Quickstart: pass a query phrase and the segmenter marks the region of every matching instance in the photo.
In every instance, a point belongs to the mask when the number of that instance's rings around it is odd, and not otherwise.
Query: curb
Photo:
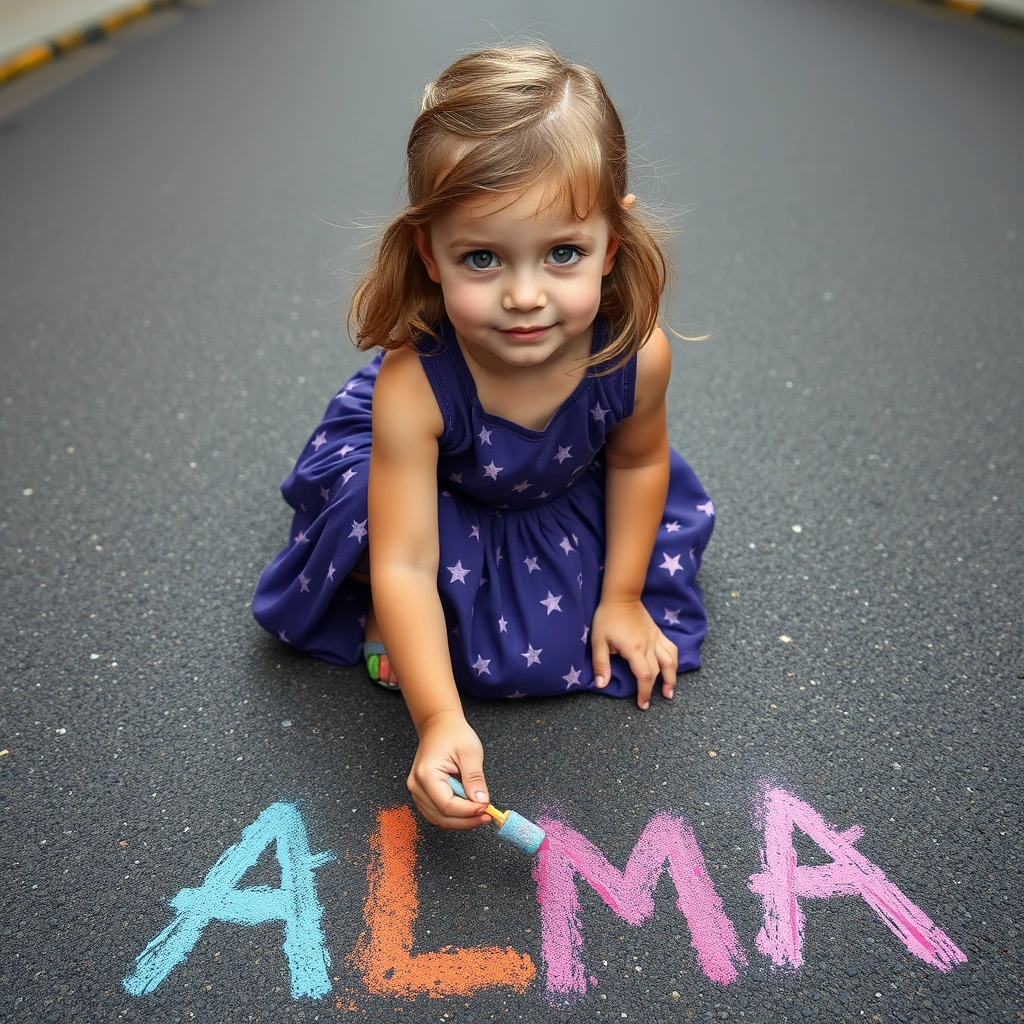
[[[162,9],[176,4],[180,0],[135,0],[93,22],[89,22],[74,30],[62,32],[18,52],[0,63],[0,87],[15,78],[37,69],[66,54],[88,43],[93,43],[108,37],[136,20]]]
[[[1002,4],[989,2],[985,0],[925,0],[933,5],[947,8],[958,14],[963,15],[1017,29],[1024,30],[1024,13],[1018,11]]]

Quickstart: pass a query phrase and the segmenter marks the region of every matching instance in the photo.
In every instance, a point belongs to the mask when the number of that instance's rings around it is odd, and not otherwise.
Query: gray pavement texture
[[[1020,848],[1022,462],[1024,219],[1022,37],[921,8],[849,0],[646,4],[507,2],[422,4],[215,0],[0,123],[0,345],[0,544],[3,629],[0,689],[0,1020],[9,1021],[619,1020],[1008,1022],[1024,1018],[1021,977],[1022,862]],[[718,525],[701,574],[711,621],[703,668],[648,711],[595,697],[466,708],[484,743],[494,799],[533,818],[552,807],[621,869],[649,818],[663,810],[692,821],[708,870],[749,961],[732,985],[714,984],[699,968],[667,877],[656,887],[654,920],[631,927],[580,884],[582,955],[597,983],[571,1007],[548,1005],[537,887],[528,858],[484,833],[448,834],[420,827],[416,950],[509,943],[538,966],[532,986],[436,1000],[371,993],[348,957],[365,925],[369,841],[380,809],[410,805],[404,784],[415,736],[399,699],[373,688],[362,673],[301,658],[259,631],[247,607],[259,571],[285,541],[289,519],[277,488],[337,385],[365,359],[345,340],[342,317],[365,230],[398,204],[403,144],[423,84],[460,51],[527,31],[600,70],[633,135],[636,192],[679,213],[680,282],[665,320],[712,340],[675,347],[670,432],[715,499]],[[138,954],[171,919],[170,898],[201,880],[244,828],[275,801],[297,802],[314,848],[338,855],[315,873],[334,991],[324,998],[292,1000],[280,925],[210,924],[189,956],[149,995],[133,998],[121,987]],[[763,779],[775,779],[840,830],[862,826],[858,848],[967,955],[967,963],[943,972],[912,955],[858,896],[805,900],[804,965],[776,970],[755,944],[763,907],[748,885],[763,837],[750,810]],[[247,883],[280,884],[271,851]],[[829,860],[801,838],[801,863]]]

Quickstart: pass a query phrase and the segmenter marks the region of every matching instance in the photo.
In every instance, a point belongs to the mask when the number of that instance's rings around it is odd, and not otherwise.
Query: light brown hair
[[[407,145],[407,205],[384,230],[375,258],[357,283],[348,314],[349,331],[360,349],[400,347],[435,333],[445,311],[440,286],[430,280],[414,244],[415,232],[454,204],[484,195],[508,195],[512,202],[538,181],[552,184],[551,202],[567,201],[575,217],[585,219],[595,208],[603,212],[619,245],[613,269],[603,280],[599,312],[607,319],[609,342],[586,362],[607,373],[632,357],[656,326],[660,302],[671,272],[660,241],[666,233],[637,204],[622,206],[627,192],[627,148],[621,121],[600,78],[588,67],[568,63],[545,45],[490,48],[466,55],[452,63],[436,81],[428,85]]]

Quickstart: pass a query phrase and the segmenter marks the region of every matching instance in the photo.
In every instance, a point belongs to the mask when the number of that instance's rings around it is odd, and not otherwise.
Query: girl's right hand
[[[442,711],[421,725],[419,743],[407,784],[419,812],[434,824],[447,829],[473,829],[489,820],[483,810],[490,801],[482,768],[483,750],[478,736],[461,714]],[[470,800],[456,796],[448,782],[449,774],[459,777]]]

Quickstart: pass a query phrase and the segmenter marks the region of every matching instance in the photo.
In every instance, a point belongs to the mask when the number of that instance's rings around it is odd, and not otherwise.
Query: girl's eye
[[[552,249],[549,254],[551,262],[558,266],[571,266],[578,262],[582,255],[579,249],[575,246],[559,246]]]
[[[462,262],[468,267],[473,270],[485,270],[492,269],[497,266],[497,258],[492,252],[485,250],[478,250],[467,254],[462,258]]]

